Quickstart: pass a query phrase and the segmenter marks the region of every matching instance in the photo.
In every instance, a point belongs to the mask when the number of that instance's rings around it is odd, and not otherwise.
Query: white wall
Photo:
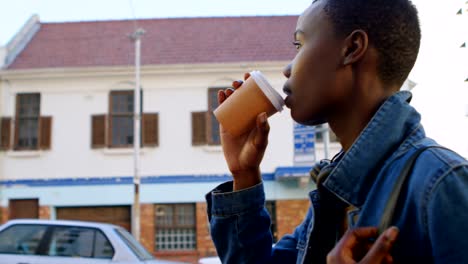
[[[133,176],[133,160],[132,149],[91,149],[91,115],[96,114],[104,114],[108,112],[108,99],[110,91],[116,89],[133,89],[130,83],[134,79],[131,70],[115,75],[106,73],[81,75],[75,73],[67,74],[57,70],[39,76],[21,75],[8,76],[10,85],[9,90],[10,96],[2,101],[14,100],[16,92],[41,92],[41,116],[53,116],[52,129],[52,146],[50,151],[11,151],[1,154],[0,159],[4,179],[30,179]],[[217,66],[210,69],[202,69],[198,70],[183,68],[167,71],[143,69],[141,82],[144,92],[144,112],[159,112],[159,148],[142,148],[141,161],[141,176],[176,175],[227,174],[228,170],[220,147],[191,147],[191,117],[190,112],[207,110],[207,87],[229,85],[235,80],[241,78],[244,72],[252,70],[240,67]],[[293,147],[292,122],[287,109],[281,113],[270,118],[271,129],[270,144],[262,166],[262,172],[273,172],[276,167],[292,165],[292,153]],[[284,79],[281,73],[282,64],[265,66],[264,71],[276,89],[281,92]],[[13,108],[2,105],[5,115],[14,115]]]
[[[6,48],[2,46],[0,46],[0,69],[4,66],[5,62],[6,54],[7,54],[6,52]]]
[[[108,93],[115,89],[132,89],[133,73],[130,67],[107,69],[64,69],[7,73],[3,75],[0,93],[0,112],[5,116],[13,116],[15,95],[20,92],[41,92],[41,115],[53,117],[52,140],[52,147],[51,151],[20,152],[16,151],[0,152],[0,179],[31,179],[133,176],[133,162],[132,149],[91,149],[91,115],[108,113]],[[229,174],[220,147],[191,147],[191,112],[207,110],[207,87],[230,85],[232,81],[241,78],[245,72],[255,69],[262,70],[280,93],[285,79],[281,73],[284,62],[252,66],[240,65],[204,65],[143,67],[141,84],[144,90],[144,112],[159,112],[160,118],[160,146],[155,148],[143,148],[141,156],[141,176],[217,174]],[[468,118],[465,114],[467,91],[461,91],[462,86],[450,85],[446,87],[442,82],[436,84],[441,85],[439,89],[421,77],[416,69],[413,75],[417,85],[413,90],[414,95],[413,104],[422,114],[424,124],[429,136],[454,149],[466,157],[468,152]],[[269,119],[271,127],[269,145],[262,164],[262,172],[270,173],[280,166],[291,166],[293,159],[293,148],[292,121],[286,107],[283,112],[275,115]],[[317,159],[323,158],[323,149],[318,145],[317,150]],[[339,146],[334,146],[330,152],[331,156],[339,150]]]

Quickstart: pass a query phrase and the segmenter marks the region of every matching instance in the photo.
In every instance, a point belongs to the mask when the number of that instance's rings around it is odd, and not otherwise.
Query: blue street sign
[[[311,164],[315,163],[316,159],[315,150],[315,128],[311,126],[305,126],[300,124],[294,123],[294,164],[300,165]]]

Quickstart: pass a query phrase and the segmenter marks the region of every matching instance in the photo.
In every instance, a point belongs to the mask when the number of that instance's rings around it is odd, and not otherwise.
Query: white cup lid
[[[284,103],[284,99],[281,96],[269,83],[263,74],[259,71],[253,71],[249,73],[251,74],[250,75],[255,81],[259,87],[266,96],[277,110],[277,111],[281,112],[283,108]]]

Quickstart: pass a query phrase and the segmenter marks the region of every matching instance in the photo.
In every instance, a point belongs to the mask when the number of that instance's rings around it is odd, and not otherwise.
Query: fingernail
[[[262,123],[266,123],[267,119],[267,114],[264,112],[263,112],[260,117],[261,124]]]
[[[243,81],[241,80],[237,80],[233,82],[237,85],[235,86],[239,86],[243,84]]]
[[[394,226],[392,227],[388,230],[387,229],[385,236],[386,234],[387,239],[388,239],[393,242],[394,241],[396,240],[397,236],[398,236],[399,230],[397,227]]]

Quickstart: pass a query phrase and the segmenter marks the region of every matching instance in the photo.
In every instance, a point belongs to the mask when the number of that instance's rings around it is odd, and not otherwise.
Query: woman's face
[[[293,60],[284,70],[284,74],[288,79],[285,84],[283,89],[287,96],[285,100],[286,106],[291,109],[291,116],[296,122],[307,125],[314,125],[326,122],[329,114],[335,107],[339,107],[341,101],[346,99],[349,85],[344,85],[347,79],[343,67],[343,40],[338,38],[334,32],[332,23],[326,14],[323,9],[324,1],[320,1],[311,5],[299,18],[297,23],[294,43],[297,49],[297,54]]]

